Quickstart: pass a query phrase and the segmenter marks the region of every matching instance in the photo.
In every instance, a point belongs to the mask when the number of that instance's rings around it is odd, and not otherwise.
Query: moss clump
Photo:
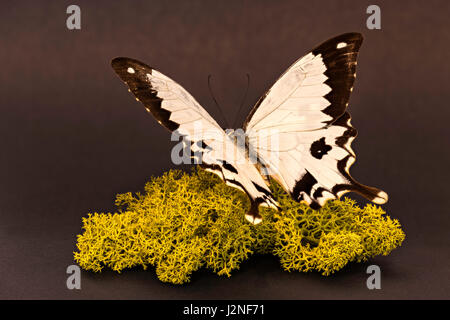
[[[273,254],[279,257],[284,270],[310,271],[315,270],[326,276],[340,269],[351,261],[363,261],[376,255],[387,255],[406,238],[397,220],[389,218],[381,208],[370,204],[361,209],[351,199],[329,201],[321,210],[316,211],[294,201],[276,184],[272,185],[272,189],[282,208],[282,212],[260,207],[264,222],[254,226],[246,222],[244,216],[249,206],[249,201],[244,193],[226,185],[216,176],[202,170],[197,170],[190,174],[174,170],[152,179],[146,184],[144,193],[117,195],[118,213],[94,213],[83,219],[84,233],[77,236],[77,246],[79,251],[74,253],[74,258],[82,268],[98,272],[107,267],[118,272],[141,264],[145,270],[148,265],[155,265],[158,278],[162,281],[177,284],[189,282],[191,273],[204,266],[220,275],[230,276],[232,271],[239,268],[240,264],[252,254]]]

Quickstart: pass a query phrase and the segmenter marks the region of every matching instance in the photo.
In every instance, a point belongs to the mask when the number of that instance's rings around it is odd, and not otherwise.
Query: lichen
[[[281,207],[281,211],[260,207],[264,222],[254,226],[245,221],[244,215],[250,205],[246,195],[242,192],[225,184],[213,174],[198,169],[189,174],[178,170],[172,170],[159,177],[152,178],[146,185],[143,193],[127,193],[118,195],[115,203],[118,208],[117,213],[89,213],[87,218],[83,218],[83,233],[77,236],[78,252],[74,252],[75,261],[84,269],[99,272],[106,267],[119,272],[127,268],[141,266],[145,269],[150,265],[155,267],[158,278],[162,281],[177,284],[189,282],[192,273],[201,268],[207,268],[220,275],[228,276],[253,254],[273,254],[279,257],[283,269],[289,271],[317,271],[324,275],[330,275],[352,261],[361,262],[377,255],[386,255],[401,244],[405,237],[398,221],[387,216],[381,208],[374,205],[368,205],[363,208],[358,207],[353,199],[331,200],[321,209],[317,211],[294,201],[275,182],[270,186]]]

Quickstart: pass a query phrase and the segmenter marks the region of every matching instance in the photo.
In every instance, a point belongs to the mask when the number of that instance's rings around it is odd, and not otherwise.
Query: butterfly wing
[[[206,111],[182,86],[163,74],[141,62],[130,58],[119,57],[114,59],[111,64],[116,73],[127,85],[138,101],[142,103],[147,111],[153,115],[161,125],[185,138],[190,142],[190,146],[197,163],[201,162],[202,166],[207,170],[216,173],[229,185],[242,190],[248,194],[252,204],[247,219],[253,223],[257,223],[261,220],[257,210],[257,204],[264,204],[275,208],[277,204],[259,172],[245,154]]]
[[[200,105],[183,87],[163,74],[143,63],[137,60],[129,58],[119,57],[112,60],[111,65],[119,77],[128,85],[129,89],[135,96],[138,101],[142,102],[147,112],[151,113],[157,120],[162,125],[171,131],[178,131],[190,136],[194,133],[194,125],[201,126],[203,130],[213,130],[223,131],[217,123]]]
[[[357,192],[373,202],[381,204],[387,201],[387,194],[379,189],[362,185],[350,176],[349,169],[355,160],[355,154],[351,148],[351,143],[357,135],[350,122],[350,116],[346,110],[356,74],[357,55],[362,42],[362,36],[357,33],[347,33],[328,40],[294,63],[277,81],[255,105],[244,124],[250,145],[255,149],[269,174],[283,186],[298,201],[304,201],[314,208],[320,208],[327,200],[337,198],[349,191]]]

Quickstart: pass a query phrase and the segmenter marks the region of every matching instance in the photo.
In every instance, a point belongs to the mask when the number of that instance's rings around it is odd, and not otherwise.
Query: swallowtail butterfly
[[[356,74],[357,54],[362,42],[361,33],[346,33],[333,38],[323,43],[295,62],[258,101],[244,121],[245,143],[239,146],[231,135],[226,133],[206,111],[182,86],[148,65],[131,58],[119,57],[112,60],[112,67],[121,79],[128,85],[129,89],[151,114],[167,129],[178,132],[191,142],[191,150],[201,154],[201,167],[217,174],[229,185],[242,190],[247,194],[251,202],[250,210],[246,215],[247,220],[255,224],[260,222],[259,205],[279,208],[269,188],[267,173],[281,185],[295,200],[304,202],[314,209],[320,208],[328,199],[335,199],[347,192],[356,192],[375,203],[384,204],[388,198],[386,193],[376,188],[362,185],[350,176],[349,169],[355,160],[355,153],[350,147],[357,133],[350,123],[351,118],[346,110]],[[277,143],[269,144],[257,143],[261,140],[272,138],[276,133]],[[257,155],[256,163],[249,158],[250,152]],[[241,156],[237,162],[236,155]]]

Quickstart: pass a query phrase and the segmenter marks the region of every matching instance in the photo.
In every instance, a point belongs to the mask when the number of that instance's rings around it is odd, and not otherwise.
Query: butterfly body
[[[244,122],[242,129],[223,130],[217,123],[184,88],[163,74],[141,62],[130,58],[117,58],[112,61],[112,67],[146,109],[167,129],[177,132],[191,143],[191,148],[203,168],[218,175],[229,185],[244,191],[251,201],[250,209],[246,216],[247,220],[255,224],[262,221],[257,209],[261,205],[279,208],[267,184],[268,176],[276,180],[296,201],[303,202],[318,210],[327,200],[339,198],[343,194],[351,191],[359,193],[373,202],[380,204],[387,201],[387,194],[379,189],[362,185],[350,176],[349,169],[356,157],[350,145],[356,136],[356,131],[350,123],[350,114],[346,111],[356,72],[356,57],[363,38],[359,33],[347,33],[328,40],[295,62],[258,101]]]

